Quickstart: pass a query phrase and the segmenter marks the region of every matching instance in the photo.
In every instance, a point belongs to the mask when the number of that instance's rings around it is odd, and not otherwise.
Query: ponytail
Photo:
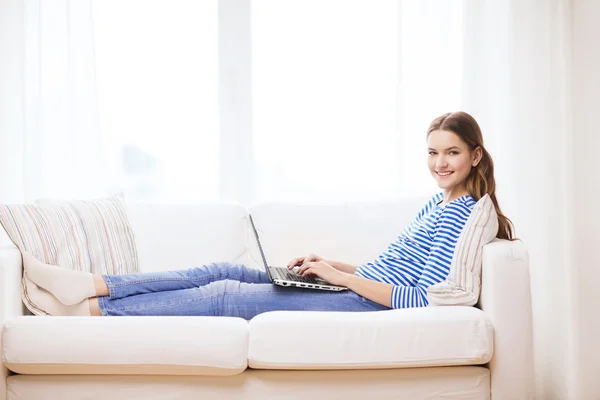
[[[499,206],[495,193],[494,165],[491,156],[483,146],[480,146],[482,153],[482,157],[478,165],[472,169],[466,180],[466,191],[477,201],[486,194],[490,197],[494,205],[497,214],[499,227],[497,237],[498,239],[515,240],[514,235],[514,227],[511,220],[503,214]]]

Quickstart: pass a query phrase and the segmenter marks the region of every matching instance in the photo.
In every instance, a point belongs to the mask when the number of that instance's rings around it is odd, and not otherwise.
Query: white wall
[[[572,232],[573,272],[571,279],[574,296],[574,324],[572,333],[574,341],[574,376],[570,393],[572,399],[592,399],[600,397],[600,380],[597,375],[600,368],[600,308],[600,177],[598,173],[600,162],[600,0],[572,0],[572,109],[573,113],[572,132],[573,169],[572,174],[572,199],[573,209]]]

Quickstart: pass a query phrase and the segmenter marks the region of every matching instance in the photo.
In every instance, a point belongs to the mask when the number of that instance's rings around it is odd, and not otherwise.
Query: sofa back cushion
[[[354,202],[331,204],[263,203],[250,208],[267,260],[272,266],[283,266],[293,258],[311,253],[330,259],[356,265],[372,260],[385,250],[389,244],[398,237],[428,199],[428,197],[414,197],[405,199],[371,202]],[[256,245],[250,240],[249,250],[251,259],[261,261]]]
[[[129,222],[123,197],[119,195],[109,197],[93,200],[45,202],[41,204],[26,204],[0,205],[0,223],[12,241],[21,252],[27,251],[40,261],[63,268],[102,274],[120,274],[138,272],[138,260],[134,234]]]
[[[172,205],[128,203],[128,212],[135,233],[141,272],[148,272],[185,269],[213,262],[224,261],[246,263],[246,249],[248,238],[248,221],[246,208],[238,204],[230,203],[177,204]]]

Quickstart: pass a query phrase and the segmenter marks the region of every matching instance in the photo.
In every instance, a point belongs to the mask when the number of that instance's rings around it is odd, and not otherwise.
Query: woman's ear
[[[483,154],[482,149],[479,145],[473,152],[472,155],[473,158],[472,163],[472,167],[476,167],[479,163],[481,160]]]

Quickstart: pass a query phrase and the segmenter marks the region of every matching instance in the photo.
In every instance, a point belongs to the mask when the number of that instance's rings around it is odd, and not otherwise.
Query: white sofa
[[[20,297],[21,259],[19,252],[0,228],[0,322],[3,326],[0,345],[3,359],[0,399],[190,399],[209,398],[266,399],[370,398],[379,399],[533,399],[532,339],[528,255],[521,242],[496,241],[484,247],[482,295],[478,307],[433,307],[365,313],[273,312],[262,314],[249,321],[226,317],[41,317],[25,315]],[[335,204],[302,204],[280,203],[260,204],[248,209],[236,204],[162,205],[129,204],[129,213],[136,237],[142,272],[181,269],[216,261],[234,261],[259,269],[262,265],[247,213],[253,216],[270,265],[283,265],[293,257],[312,253],[356,265],[374,258],[398,235],[423,204],[425,198],[383,202]]]

